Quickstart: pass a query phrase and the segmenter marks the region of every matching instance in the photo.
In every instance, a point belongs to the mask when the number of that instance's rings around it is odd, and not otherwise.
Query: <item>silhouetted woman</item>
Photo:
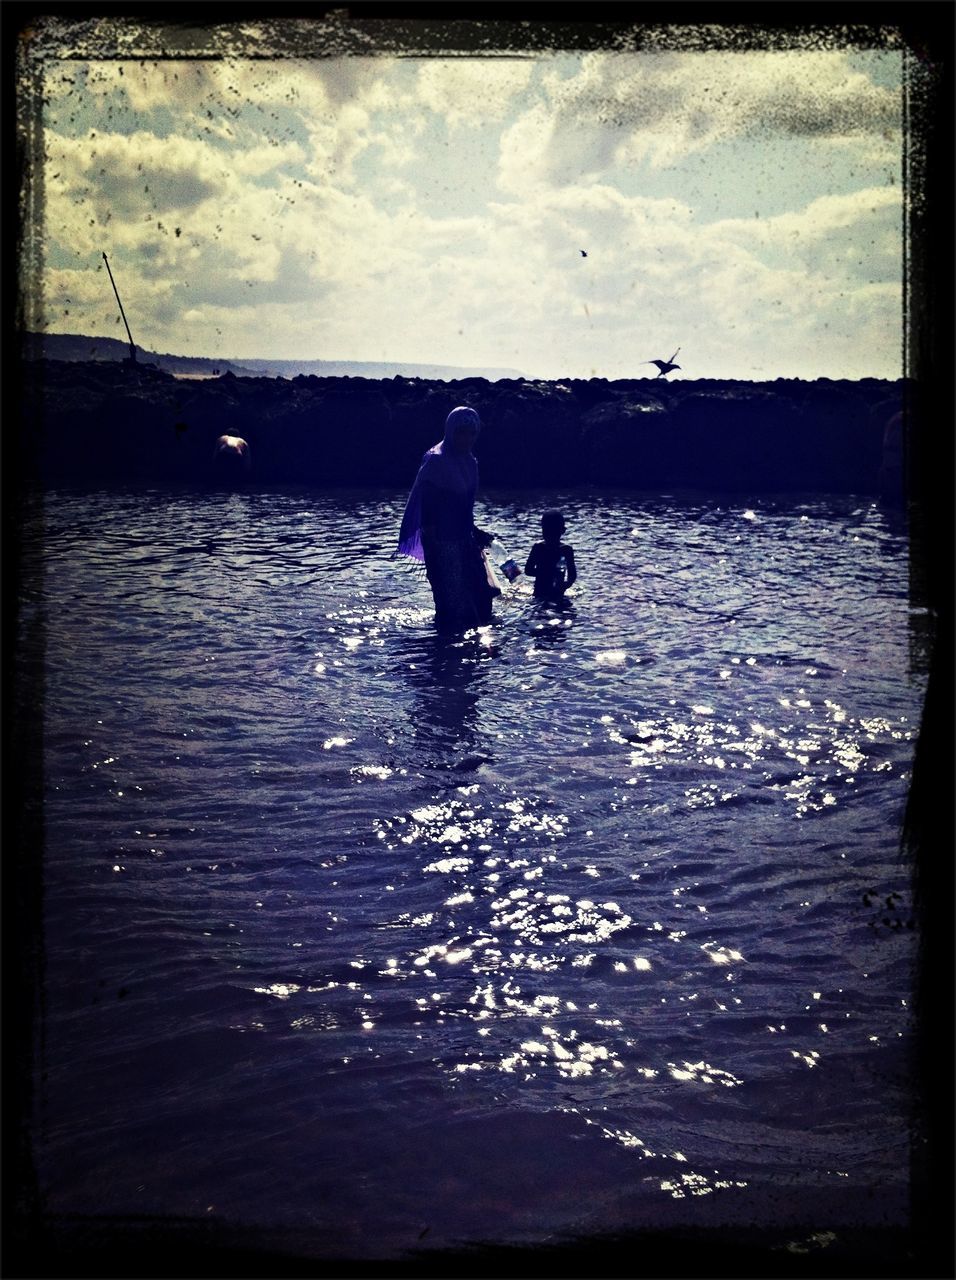
[[[435,605],[435,622],[442,632],[458,632],[490,622],[492,614],[492,600],[499,590],[494,584],[482,552],[495,537],[474,526],[473,511],[479,471],[472,449],[481,428],[477,411],[460,405],[447,416],[443,440],[426,452],[405,508],[399,536],[398,552],[424,562]]]

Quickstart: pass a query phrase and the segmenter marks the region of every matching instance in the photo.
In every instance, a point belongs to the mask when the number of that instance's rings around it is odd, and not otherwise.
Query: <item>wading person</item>
[[[482,552],[495,538],[474,526],[473,511],[479,471],[472,449],[481,428],[477,411],[460,405],[447,416],[443,440],[426,452],[406,505],[399,534],[398,553],[424,562],[435,605],[435,622],[440,631],[453,634],[491,621],[493,597],[499,593]]]
[[[559,511],[549,511],[543,515],[541,521],[543,540],[533,545],[525,567],[525,574],[535,579],[534,594],[535,598],[557,603],[563,600],[565,592],[576,580],[577,576],[573,547],[561,541],[566,528],[564,517]]]

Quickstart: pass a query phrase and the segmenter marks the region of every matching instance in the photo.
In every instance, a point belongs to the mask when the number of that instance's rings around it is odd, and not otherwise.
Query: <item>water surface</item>
[[[477,516],[523,564],[543,504],[563,506],[581,577],[564,610],[534,603],[523,579],[504,595],[494,625],[451,642],[433,634],[428,584],[391,555],[405,495],[284,490],[260,492],[54,491],[35,503],[28,520],[22,626],[45,625],[45,984],[43,1082],[35,1128],[41,1183],[51,1212],[158,1216],[300,1229],[315,1255],[378,1256],[474,1240],[534,1242],[644,1226],[766,1223],[793,1233],[907,1222],[914,928],[898,836],[924,686],[911,667],[905,533],[890,513],[853,497],[739,501],[620,495],[485,494]]]

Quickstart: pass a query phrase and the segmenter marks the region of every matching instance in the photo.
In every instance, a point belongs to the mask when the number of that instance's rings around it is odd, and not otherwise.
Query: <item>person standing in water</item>
[[[535,598],[557,603],[563,599],[566,591],[576,581],[577,575],[573,547],[561,541],[566,529],[564,517],[560,511],[548,511],[541,518],[543,540],[534,544],[527,560],[524,573],[535,580],[534,593]]]
[[[473,510],[478,481],[478,466],[472,450],[481,428],[479,416],[471,407],[457,406],[447,416],[443,440],[426,452],[407,502],[400,528],[398,553],[423,562],[434,599],[436,624],[443,633],[455,633],[489,623],[492,616],[492,601],[501,591],[494,583],[483,552],[495,538],[474,525]]]

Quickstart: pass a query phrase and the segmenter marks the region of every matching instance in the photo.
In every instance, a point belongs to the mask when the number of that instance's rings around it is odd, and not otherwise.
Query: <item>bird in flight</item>
[[[669,360],[647,360],[640,363],[651,363],[657,366],[659,370],[658,378],[664,376],[672,370],[682,368],[673,362],[680,350],[679,346]]]
[[[579,251],[582,257],[587,257],[588,255],[586,251],[582,249]]]

